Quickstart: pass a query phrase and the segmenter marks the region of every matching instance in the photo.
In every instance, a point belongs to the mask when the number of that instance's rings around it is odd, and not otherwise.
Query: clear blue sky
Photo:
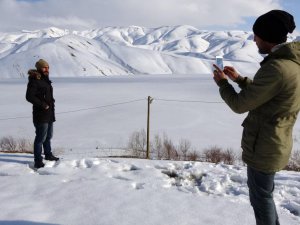
[[[80,30],[104,27],[109,26],[126,26],[133,25],[149,27],[156,27],[166,25],[181,25],[185,24],[197,27],[198,29],[217,30],[251,30],[253,23],[258,16],[272,9],[282,9],[291,13],[294,17],[296,22],[298,35],[300,35],[300,0],[255,0],[247,1],[225,0],[137,0],[0,0],[0,32],[21,30],[26,29],[31,30],[44,28],[52,26],[63,28]]]

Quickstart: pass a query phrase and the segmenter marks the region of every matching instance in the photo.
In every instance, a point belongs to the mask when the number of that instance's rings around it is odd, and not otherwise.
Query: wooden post
[[[147,121],[147,143],[146,158],[149,159],[150,157],[150,104],[151,104],[153,100],[154,99],[150,97],[152,96],[148,96],[148,106]]]

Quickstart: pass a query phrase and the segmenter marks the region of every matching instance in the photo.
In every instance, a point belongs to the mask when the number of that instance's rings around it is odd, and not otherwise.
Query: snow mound
[[[236,166],[195,162],[185,162],[108,158],[95,158],[86,156],[82,158],[66,158],[62,155],[62,160],[55,162],[46,161],[45,167],[37,170],[32,169],[33,162],[33,156],[28,154],[10,154],[0,153],[1,202],[6,209],[0,211],[0,219],[8,224],[21,220],[24,224],[35,221],[40,223],[63,224],[119,224],[123,225],[136,224],[162,224],[225,224],[240,224],[249,225],[254,223],[254,216],[248,198],[248,193],[246,181],[246,168],[242,166]],[[282,171],[275,177],[276,187],[274,196],[281,221],[285,224],[295,225],[300,223],[299,197],[300,193],[300,181],[298,172],[290,172]],[[216,210],[223,212],[216,214]],[[34,200],[35,205],[30,203]]]

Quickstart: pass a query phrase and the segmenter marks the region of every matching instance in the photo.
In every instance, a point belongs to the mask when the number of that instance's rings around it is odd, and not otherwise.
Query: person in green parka
[[[286,166],[290,157],[293,143],[292,132],[300,107],[300,42],[298,41],[287,43],[287,34],[293,32],[296,26],[292,15],[287,12],[280,10],[272,10],[258,17],[253,26],[254,40],[260,53],[266,55],[253,79],[241,76],[233,67],[225,66],[223,70],[214,65],[215,69],[213,75],[215,81],[219,87],[219,91],[222,98],[229,107],[236,113],[249,113],[242,124],[243,130],[241,145],[242,149],[242,159],[247,165],[247,171],[250,202],[253,208],[257,225],[280,225],[273,197],[274,183],[274,178],[275,174]],[[237,93],[227,78],[237,83],[242,90]]]

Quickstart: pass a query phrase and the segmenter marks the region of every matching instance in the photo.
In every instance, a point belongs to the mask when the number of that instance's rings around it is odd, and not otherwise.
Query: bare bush
[[[158,159],[162,159],[163,157],[163,145],[161,137],[159,135],[155,135],[154,139],[154,143],[150,146],[152,146],[152,152],[154,152],[156,158]]]
[[[165,134],[162,136],[156,134],[153,140],[151,140],[149,144],[151,148],[151,157],[157,159],[180,160],[189,160],[194,161],[199,159],[199,154],[195,150],[190,153],[191,149],[191,142],[186,139],[181,139],[178,145],[175,145],[171,139]],[[146,149],[147,146],[146,133],[144,129],[132,133],[130,137],[127,145],[129,150],[131,150],[132,157],[145,157]]]
[[[295,171],[300,172],[300,165],[294,162],[289,162],[284,169],[290,171]]]
[[[290,159],[288,164],[285,168],[286,170],[295,171],[300,171],[300,152],[299,150],[295,150],[297,151],[294,151]]]
[[[222,163],[229,164],[234,164],[236,159],[236,157],[232,150],[226,150],[225,152],[219,147],[215,146],[210,149],[207,149],[204,153],[204,157],[206,162],[217,163],[224,162]]]
[[[30,141],[24,138],[20,138],[20,140],[19,138],[17,142],[18,144],[18,151],[25,153],[32,153],[33,151],[33,143]]]
[[[236,156],[234,152],[230,149],[227,149],[223,154],[223,161],[225,164],[232,165],[234,164],[236,160]]]
[[[210,149],[205,150],[204,153],[205,161],[208,162],[214,163],[218,163],[222,161],[222,153],[221,148],[215,146]]]
[[[146,152],[147,142],[146,133],[144,129],[141,130],[136,132],[133,132],[129,139],[128,146],[128,148],[132,151],[132,155],[136,157],[144,157]]]
[[[33,151],[32,146],[34,145],[30,141],[24,138],[20,138],[18,139],[11,136],[7,136],[0,139],[0,150],[4,152],[13,152],[28,153],[32,153]]]
[[[179,155],[176,148],[173,143],[171,139],[170,139],[165,135],[164,134],[163,145],[163,150],[164,156],[166,159],[170,159],[175,160],[179,159]]]
[[[155,134],[154,140],[149,143],[151,147],[151,156],[157,159],[180,160],[199,161],[203,161],[213,163],[218,163],[222,162],[226,164],[233,164],[237,161],[237,157],[231,149],[223,150],[219,147],[215,146],[211,148],[206,150],[202,156],[194,149],[192,149],[190,141],[185,139],[181,139],[178,145],[175,145],[171,139],[164,134],[163,137]],[[128,144],[128,148],[132,151],[132,156],[141,158],[145,156],[147,144],[146,135],[145,129],[135,132],[130,136]]]
[[[15,139],[11,136],[7,136],[9,137],[5,137],[1,138],[0,143],[0,147],[2,151],[9,152],[16,151],[17,149],[17,143]]]
[[[189,140],[185,139],[181,139],[179,144],[178,151],[182,153],[183,160],[187,160],[187,154],[191,147],[191,142]]]
[[[195,151],[197,150],[194,150],[188,154],[187,155],[187,159],[185,160],[194,161],[198,161],[199,159],[199,154]]]

